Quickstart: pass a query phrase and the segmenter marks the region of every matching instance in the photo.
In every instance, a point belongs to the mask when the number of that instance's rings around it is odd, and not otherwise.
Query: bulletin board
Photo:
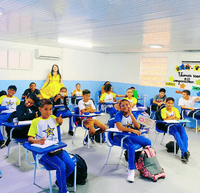
[[[184,89],[199,91],[200,91],[200,61],[182,61],[181,65],[174,66],[174,71],[176,72],[172,74],[174,75],[167,78],[168,80],[169,81],[165,82],[165,86],[177,88]]]

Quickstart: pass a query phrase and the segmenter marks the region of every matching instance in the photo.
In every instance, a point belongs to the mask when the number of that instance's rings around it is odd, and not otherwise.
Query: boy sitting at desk
[[[61,115],[62,115],[62,118],[69,117],[69,130],[68,134],[71,135],[73,135],[73,127],[71,122],[71,118],[72,116],[71,112],[67,106],[69,104],[69,100],[68,96],[67,89],[66,87],[62,87],[60,90],[59,94],[56,95],[53,99],[53,105],[54,107],[53,114],[58,117]],[[65,107],[55,107],[55,105],[62,105]]]
[[[152,105],[152,110],[155,111],[164,104],[165,104],[165,103],[167,96],[165,95],[166,91],[164,88],[162,88],[159,90],[159,94],[154,96],[153,103],[155,105]]]
[[[140,145],[144,147],[148,145],[152,146],[151,145],[151,141],[143,136],[141,136],[141,132],[139,131],[140,125],[136,120],[133,114],[132,114],[130,102],[126,99],[122,99],[119,104],[120,108],[120,111],[116,113],[115,118],[115,124],[119,131],[127,132],[131,132],[133,134],[123,140],[123,148],[127,149],[128,157],[128,174],[127,181],[132,183],[133,181],[134,183],[135,167],[135,148],[134,143],[140,144]],[[124,136],[123,134],[118,133],[113,136],[114,140],[118,143],[118,146],[121,146],[121,141]]]
[[[3,122],[7,121],[7,120],[11,114],[12,112],[16,111],[16,106],[20,104],[20,102],[18,98],[13,95],[16,93],[17,89],[18,88],[14,85],[10,85],[7,90],[8,94],[6,95],[1,96],[0,99],[0,105],[2,106],[6,106],[7,108],[7,110],[5,110],[1,111],[0,116],[0,126],[1,126]],[[3,135],[1,134],[1,130],[0,133],[0,146],[1,148],[5,146],[6,141],[3,139]]]
[[[40,98],[41,96],[40,92],[37,88],[36,90],[36,83],[35,82],[31,82],[29,86],[29,89],[26,89],[23,94],[22,97],[22,99],[24,99],[29,95],[32,93],[36,95],[37,98]]]
[[[61,116],[57,117],[53,115],[51,115],[53,106],[51,100],[47,99],[42,99],[40,103],[40,105],[39,109],[41,113],[41,117],[35,118],[32,122],[31,126],[29,130],[28,135],[29,136],[28,141],[31,143],[41,144],[41,145],[45,144],[45,140],[51,140],[59,142],[58,141],[58,137],[57,126],[62,124],[63,122]],[[42,154],[40,161],[43,162],[56,170],[57,184],[59,188],[59,193],[66,193],[67,191],[66,181],[68,177],[74,169],[75,165],[75,164],[66,151],[62,149],[60,149],[46,154]]]
[[[92,136],[95,134],[97,134],[105,132],[106,129],[108,129],[105,125],[95,118],[87,118],[84,122],[84,126],[89,129],[89,136],[92,142],[94,143]],[[86,89],[84,90],[83,91],[83,98],[80,102],[79,100],[78,106],[81,114],[84,114],[86,112],[92,113],[96,111],[94,104],[92,100],[90,100],[90,91]],[[87,135],[83,142],[83,143],[85,146],[88,142],[88,137]],[[100,131],[99,129],[96,133],[95,127],[100,128]]]

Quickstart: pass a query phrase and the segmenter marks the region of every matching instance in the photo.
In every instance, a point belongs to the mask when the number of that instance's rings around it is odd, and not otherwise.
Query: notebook
[[[46,139],[45,144],[41,145],[42,144],[34,144],[36,143],[30,144],[35,147],[44,148],[54,145],[58,143],[58,141],[48,140],[47,141]]]

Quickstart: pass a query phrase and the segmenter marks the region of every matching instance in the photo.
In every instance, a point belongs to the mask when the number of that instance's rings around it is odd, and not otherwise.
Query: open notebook
[[[45,144],[41,145],[42,144],[34,144],[36,143],[32,144],[31,145],[35,147],[44,148],[54,145],[58,143],[58,141],[48,140],[47,141],[46,139]]]

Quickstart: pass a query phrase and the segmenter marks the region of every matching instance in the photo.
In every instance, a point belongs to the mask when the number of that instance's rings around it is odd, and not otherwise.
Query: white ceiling
[[[135,52],[142,52],[196,50],[200,50],[200,0],[107,0],[18,0],[0,0],[0,8],[4,9],[5,13],[0,16],[0,40],[42,45],[49,46],[64,47],[82,49],[98,52],[114,53]],[[80,40],[88,42],[92,42],[93,48],[80,48],[73,46],[64,45],[57,42],[58,37],[63,37],[74,40]],[[148,44],[161,44],[165,47],[158,49],[149,48]]]

